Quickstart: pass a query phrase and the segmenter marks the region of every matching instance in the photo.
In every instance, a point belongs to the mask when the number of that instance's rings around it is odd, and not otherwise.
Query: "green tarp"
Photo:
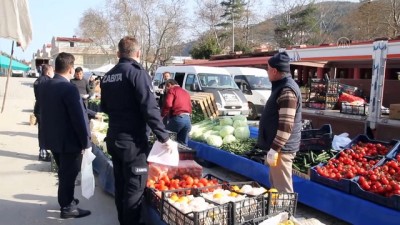
[[[15,60],[13,60],[12,63],[12,70],[20,70],[27,71],[31,68],[30,67],[26,65]],[[10,62],[10,58],[6,57],[7,56],[0,55],[0,68],[4,68],[8,69]]]

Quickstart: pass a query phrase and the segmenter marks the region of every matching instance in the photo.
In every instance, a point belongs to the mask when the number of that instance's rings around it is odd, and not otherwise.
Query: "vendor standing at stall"
[[[182,144],[187,145],[188,141],[188,135],[191,129],[191,120],[190,116],[192,112],[192,107],[190,95],[187,91],[180,87],[178,83],[174,79],[170,79],[165,82],[166,95],[162,110],[162,117],[168,119],[167,128],[169,130],[177,133],[177,141]]]
[[[290,73],[290,58],[286,52],[281,52],[276,54],[268,60],[268,65],[267,70],[269,78],[272,84],[272,91],[260,119],[258,142],[258,147],[268,152],[265,160],[265,164],[270,166],[269,177],[270,184],[280,192],[293,193],[292,168],[293,161],[297,151],[299,150],[301,137],[301,116],[302,102],[300,89]]]

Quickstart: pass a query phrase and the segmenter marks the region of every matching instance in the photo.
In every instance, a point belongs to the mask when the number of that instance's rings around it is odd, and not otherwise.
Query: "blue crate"
[[[347,179],[342,179],[338,181],[325,177],[322,176],[317,173],[316,168],[318,166],[322,166],[325,164],[320,164],[311,168],[310,169],[310,180],[324,185],[338,190],[342,191],[346,193],[350,193],[350,186],[351,180]]]
[[[350,183],[350,193],[353,195],[366,200],[388,207],[393,209],[400,210],[400,196],[398,195],[394,195],[390,197],[387,197],[363,190],[358,183],[359,177],[354,178]]]

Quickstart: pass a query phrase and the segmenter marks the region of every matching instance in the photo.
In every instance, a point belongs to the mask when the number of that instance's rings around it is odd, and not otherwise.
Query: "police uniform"
[[[143,221],[140,214],[142,201],[148,173],[148,168],[146,160],[149,152],[148,137],[150,128],[160,142],[165,142],[170,138],[161,120],[160,111],[154,95],[150,77],[141,65],[133,59],[125,58],[121,58],[116,66],[106,73],[101,82],[101,108],[109,117],[109,126],[106,141],[108,151],[112,157],[115,180],[115,200],[120,224],[138,224]]]

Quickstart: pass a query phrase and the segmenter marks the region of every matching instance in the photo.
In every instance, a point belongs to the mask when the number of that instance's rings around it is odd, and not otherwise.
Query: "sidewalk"
[[[29,126],[29,116],[32,111],[34,103],[34,96],[32,86],[35,79],[31,78],[10,78],[9,87],[4,111],[0,116],[0,220],[2,225],[48,225],[52,224],[75,225],[109,225],[118,224],[117,215],[113,197],[105,193],[97,186],[94,196],[88,200],[82,197],[79,185],[76,189],[74,196],[81,200],[79,206],[92,211],[92,215],[79,219],[70,219],[64,220],[59,218],[59,206],[57,200],[57,178],[55,173],[50,173],[50,162],[38,162],[37,126]],[[0,105],[3,101],[3,97],[6,78],[0,76]]]

